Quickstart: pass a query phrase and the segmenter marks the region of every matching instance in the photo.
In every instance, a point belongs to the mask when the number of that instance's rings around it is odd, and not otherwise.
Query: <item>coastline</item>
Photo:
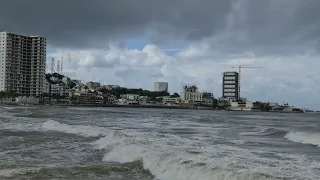
[[[207,106],[187,105],[174,106],[158,105],[127,105],[107,104],[27,104],[7,103],[1,103],[0,106],[4,106],[23,107],[27,108],[36,107],[53,107],[51,106],[58,107],[90,107],[94,108],[98,107],[115,108],[145,108],[166,109],[182,109],[203,110],[219,111],[238,112],[258,112],[279,113],[290,113],[288,114],[297,113],[316,114],[320,114],[319,112],[303,112],[287,111],[283,111],[275,110],[269,111],[249,110],[237,110],[223,109],[215,108],[211,106]]]

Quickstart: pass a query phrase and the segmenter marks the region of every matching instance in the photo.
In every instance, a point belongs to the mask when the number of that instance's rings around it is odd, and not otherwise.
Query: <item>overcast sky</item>
[[[140,87],[152,90],[154,81],[168,81],[170,92],[180,92],[183,84],[190,83],[197,84],[202,91],[212,91],[216,97],[221,97],[221,80],[223,71],[234,70],[232,66],[241,65],[262,67],[258,69],[242,69],[242,95],[251,100],[261,100],[273,102],[286,102],[301,107],[320,108],[320,77],[318,73],[320,69],[320,0],[314,0],[138,0],[89,0],[1,0],[0,13],[0,31],[7,31],[26,34],[47,36],[48,50],[48,65],[52,56],[58,59],[63,56],[64,67],[63,71],[69,76],[84,81],[94,80],[107,84],[117,84],[129,87]]]

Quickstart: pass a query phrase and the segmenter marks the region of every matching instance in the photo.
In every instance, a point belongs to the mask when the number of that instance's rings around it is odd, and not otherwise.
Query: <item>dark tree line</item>
[[[19,95],[17,94],[16,93],[12,91],[13,92],[8,92],[0,91],[0,98],[7,98],[12,97],[16,97]]]
[[[109,90],[110,89],[106,89],[98,90],[104,94],[111,94],[119,98],[121,94],[137,94],[141,96],[147,96],[151,98],[154,98],[162,96],[170,96],[170,93],[164,91],[160,92],[156,92],[142,89],[142,88],[137,89],[133,88],[132,88],[118,87],[120,88],[116,88]],[[175,93],[170,97],[178,97],[180,96],[176,93]]]
[[[254,102],[253,104],[255,108],[261,109],[261,111],[270,111],[272,109],[270,105],[270,103],[265,103],[257,101],[258,102]]]

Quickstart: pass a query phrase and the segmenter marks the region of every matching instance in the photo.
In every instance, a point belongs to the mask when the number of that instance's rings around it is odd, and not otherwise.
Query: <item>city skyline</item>
[[[221,96],[221,74],[225,71],[230,71],[232,66],[241,65],[260,66],[262,69],[249,69],[241,73],[241,95],[253,101],[257,100],[275,102],[287,102],[296,106],[316,109],[320,109],[320,87],[318,73],[319,62],[320,39],[317,33],[320,26],[316,17],[319,13],[315,7],[320,7],[319,1],[312,1],[303,4],[299,1],[281,2],[273,0],[266,2],[255,2],[242,0],[230,1],[222,1],[202,0],[200,4],[176,0],[171,3],[158,2],[151,4],[143,0],[134,3],[130,2],[114,5],[120,9],[111,8],[109,2],[89,3],[91,2],[69,4],[69,2],[48,4],[32,0],[26,4],[20,2],[4,1],[0,7],[1,17],[5,17],[0,20],[0,31],[7,31],[22,34],[33,34],[47,37],[47,63],[50,64],[51,57],[64,57],[64,72],[67,76],[85,81],[98,81],[104,84],[117,84],[129,87],[140,87],[146,89],[153,89],[153,81],[164,81],[169,83],[170,92],[180,92],[183,84],[197,84],[201,90],[213,92],[215,96]],[[39,16],[44,8],[48,13]],[[123,15],[115,18],[115,11]],[[139,8],[148,9],[147,13]],[[33,8],[33,3],[37,4],[37,8]],[[190,15],[190,8],[195,12]],[[129,11],[122,12],[123,8]],[[71,59],[67,58],[70,52]],[[54,18],[51,14],[57,14]],[[16,9],[13,13],[12,8]]]

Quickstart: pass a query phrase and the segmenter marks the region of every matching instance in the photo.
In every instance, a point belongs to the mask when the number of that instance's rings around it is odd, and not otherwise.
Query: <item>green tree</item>
[[[0,94],[0,98],[8,98],[12,97],[13,98],[18,96],[18,94],[16,92],[12,91],[7,92],[3,91],[1,91]]]
[[[174,94],[170,96],[173,98],[180,97],[180,95],[179,94],[175,92],[176,93],[172,93]]]
[[[156,97],[163,96],[167,96],[171,95],[167,92],[155,92],[147,90],[143,90],[142,88],[137,89],[135,88],[128,89],[130,88],[118,87],[120,88],[115,88],[110,90],[108,89],[103,89],[99,91],[103,93],[104,94],[111,94],[119,98],[121,94],[137,94],[141,96]]]

